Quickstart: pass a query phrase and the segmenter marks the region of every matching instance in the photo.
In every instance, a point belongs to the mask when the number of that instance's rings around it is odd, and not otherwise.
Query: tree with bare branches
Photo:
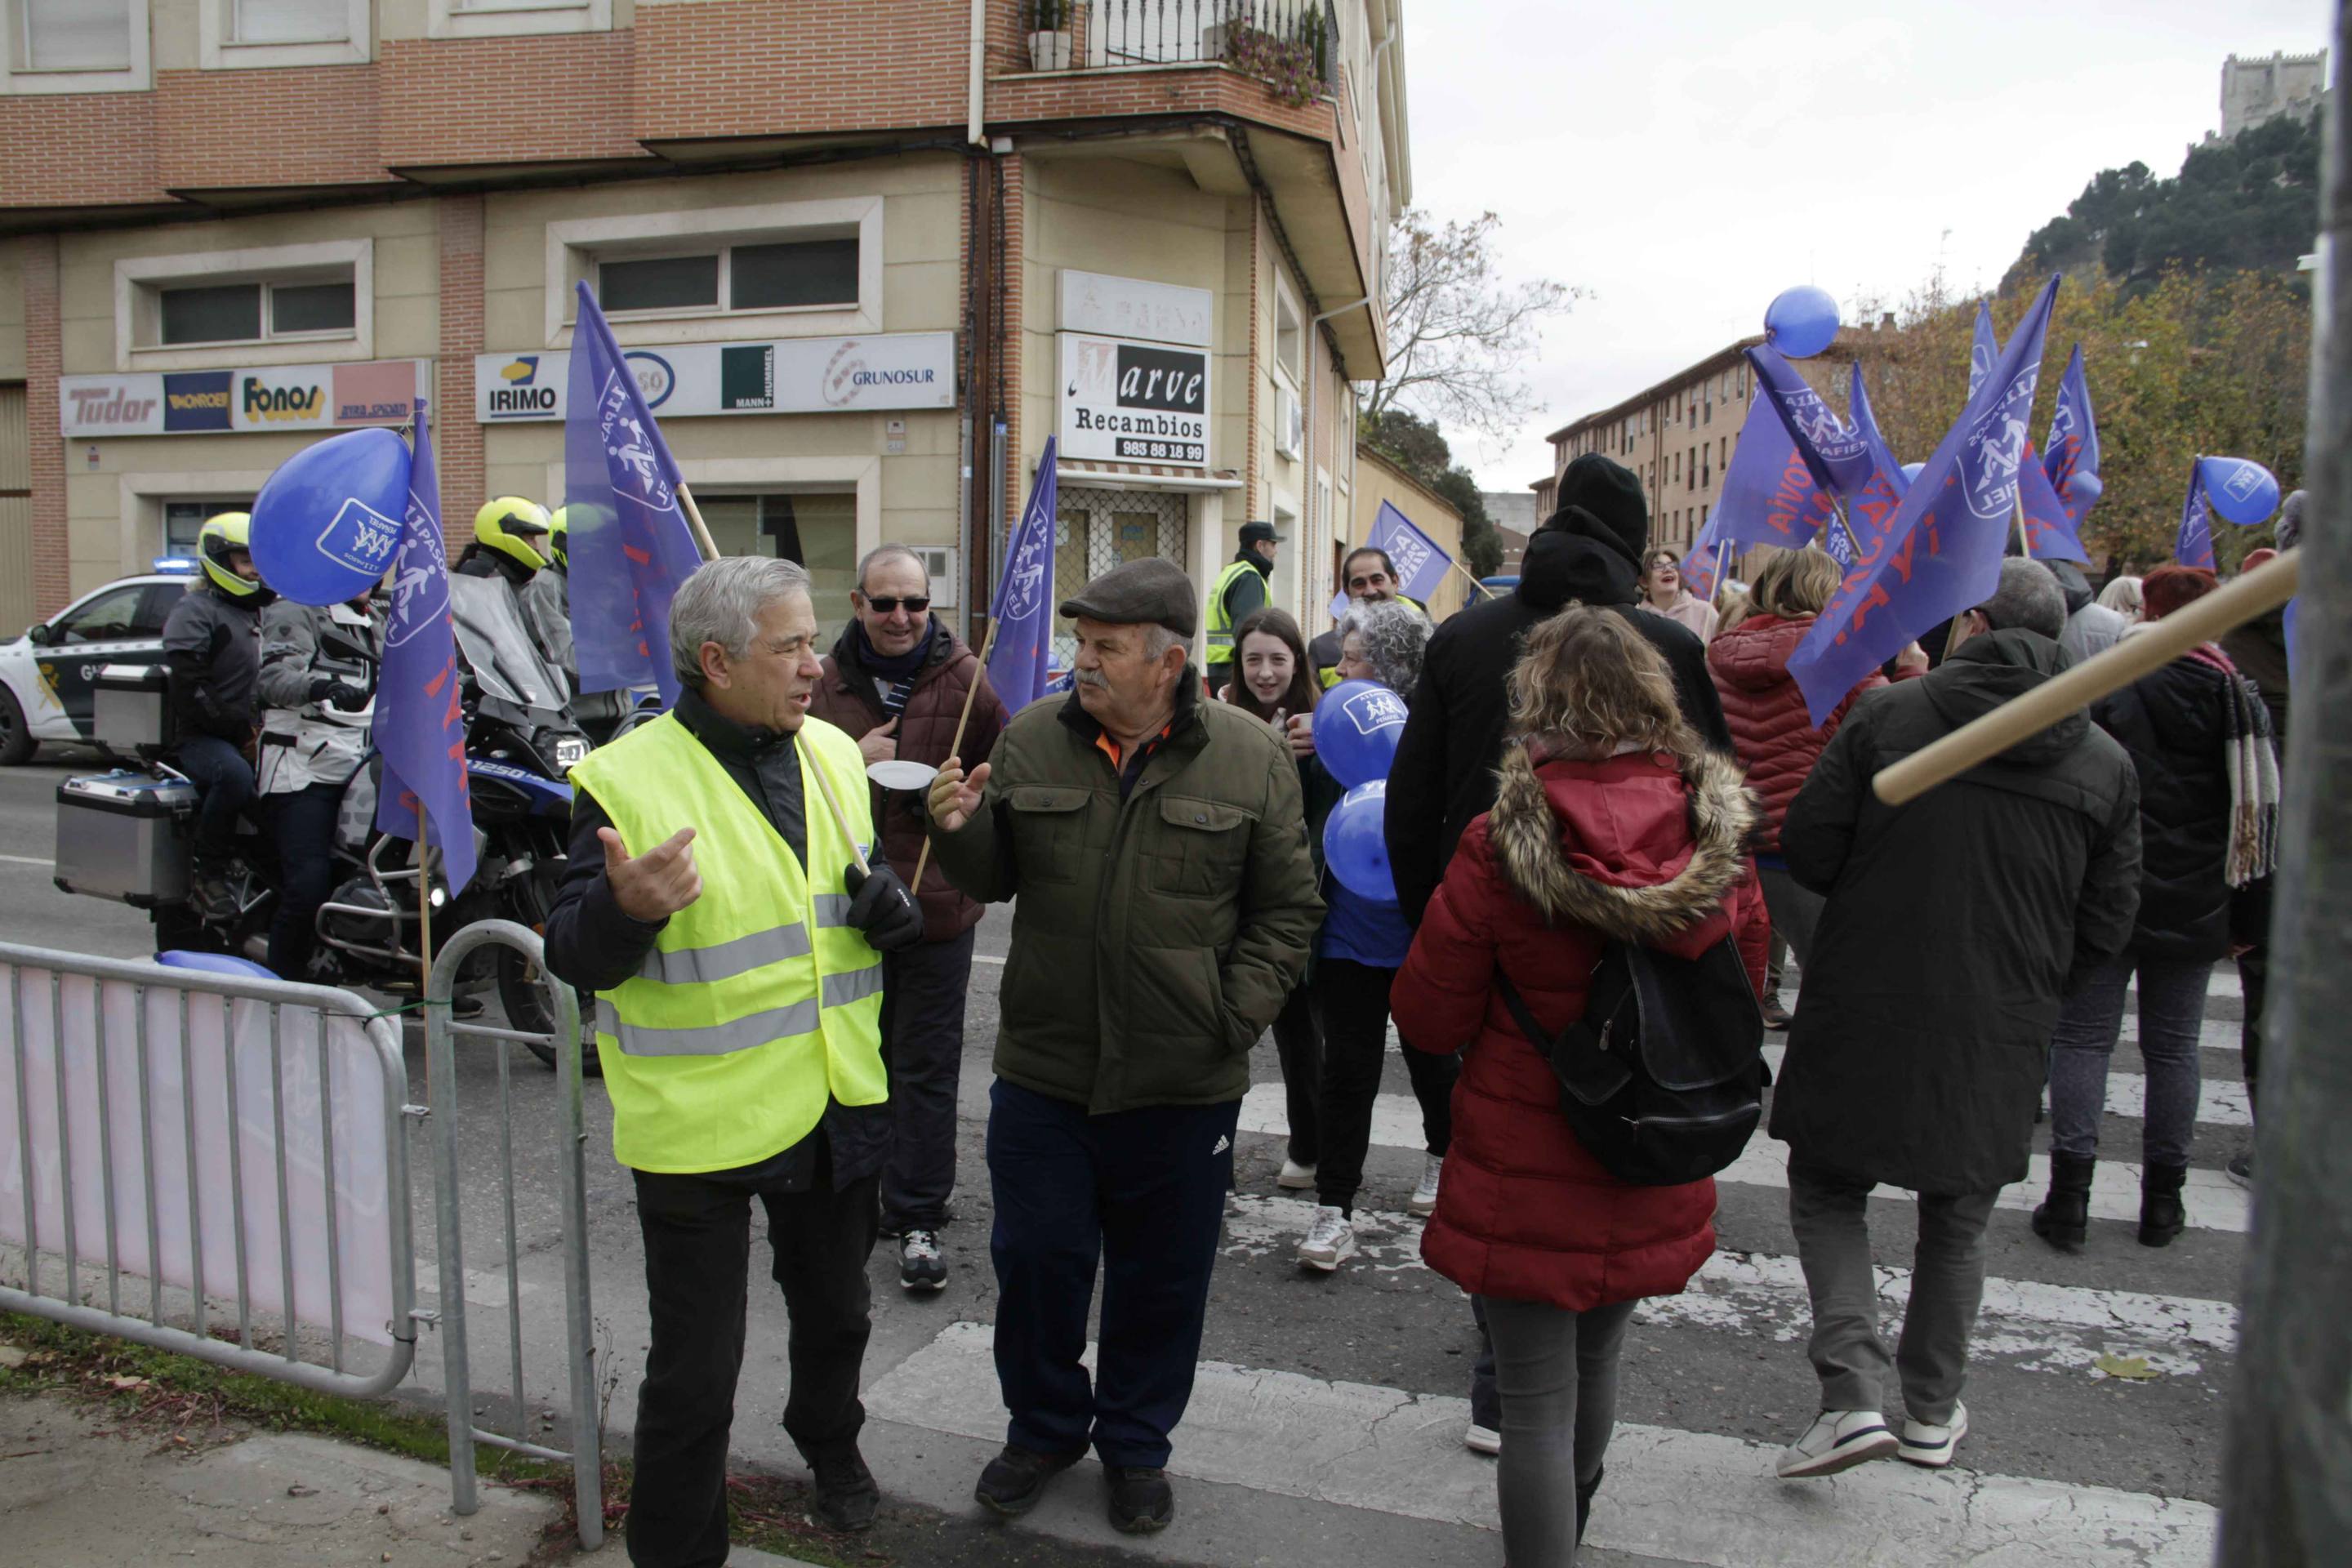
[[[1414,409],[1444,426],[1504,439],[1526,416],[1528,388],[1516,371],[1536,350],[1536,331],[1547,317],[1564,312],[1582,291],[1546,279],[1507,285],[1497,276],[1492,247],[1500,219],[1491,211],[1470,222],[1449,221],[1439,226],[1424,213],[1409,209],[1391,224],[1387,238],[1385,316],[1389,375],[1362,390],[1364,416],[1375,420],[1398,406]]]

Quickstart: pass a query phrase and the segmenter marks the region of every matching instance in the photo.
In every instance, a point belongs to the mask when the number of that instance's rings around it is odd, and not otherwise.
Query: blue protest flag
[[[1010,710],[1016,711],[1045,694],[1049,679],[1054,553],[1057,489],[1057,437],[1048,436],[1024,509],[1009,546],[991,608],[992,648],[987,662],[987,679]]]
[[[678,684],[668,647],[668,610],[678,586],[702,562],[677,498],[682,480],[634,376],[586,283],[580,284],[565,425],[570,612],[582,691],[655,686],[667,706],[677,701]]]
[[[1752,397],[1708,525],[1720,541],[1740,547],[1761,543],[1793,549],[1806,543],[1835,513],[1831,496],[1815,480],[1787,426],[1765,396]]]
[[[1862,439],[1873,463],[1890,477],[1895,494],[1898,498],[1908,489],[1908,482],[1878,426],[1869,400],[1861,364],[1857,362],[1851,368],[1850,399],[1850,422]]]
[[[1850,503],[1869,486],[1874,464],[1866,444],[1855,427],[1840,418],[1813,388],[1774,349],[1760,345],[1745,351],[1756,372],[1759,388],[1776,409],[1817,485]]]
[[[1453,557],[1391,502],[1382,501],[1364,545],[1386,551],[1395,570],[1399,595],[1426,605],[1453,565]]]
[[[2177,533],[2175,557],[2180,565],[2214,571],[2215,567],[2211,525],[2212,514],[2200,461],[2192,463],[2181,521]]]
[[[440,850],[445,879],[453,896],[468,884],[477,866],[467,783],[464,723],[437,479],[425,400],[420,398],[401,541],[394,564],[392,598],[373,718],[373,743],[384,761],[375,821],[379,830],[414,841],[421,837],[420,809],[430,827],[430,844]]]
[[[1984,602],[1993,592],[2018,504],[2018,470],[2028,452],[2026,425],[2038,383],[2041,353],[2059,280],[2053,276],[1993,365],[1992,372],[1892,512],[1885,520],[1851,513],[1861,549],[1835,595],[1790,658],[1789,668],[1805,696],[1812,723],[1820,725],[1857,682],[1927,627]]]
[[[1859,363],[1853,365],[1850,387],[1850,422],[1863,440],[1871,463],[1871,477],[1863,490],[1848,499],[1847,527],[1832,530],[1824,537],[1823,543],[1843,570],[1853,566],[1860,531],[1883,527],[1907,491],[1910,482],[1878,428],[1870,403]]]
[[[2100,454],[2093,410],[2087,389],[2081,344],[2075,344],[2059,386],[2053,418],[2042,463],[2050,483],[2064,497],[2068,479],[2077,472],[2097,472]],[[2078,526],[2088,509],[2087,502],[2077,511],[2070,499],[2068,509],[2070,521]]]
[[[1718,570],[1722,557],[1724,511],[1718,507],[1711,515],[1681,563],[1681,575],[1685,588],[1697,598],[1712,599],[1718,585]]]
[[[1980,299],[1972,335],[1968,400],[1973,402],[1998,358],[1997,340],[1988,301]]]
[[[2017,475],[2018,505],[2024,522],[2028,551],[2033,559],[2059,559],[2088,563],[2092,558],[2080,541],[2074,512],[2049,479],[2038,454],[2029,446]]]

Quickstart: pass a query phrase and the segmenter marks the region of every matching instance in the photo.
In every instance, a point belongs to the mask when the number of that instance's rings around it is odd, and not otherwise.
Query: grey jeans
[[[1822,1386],[1822,1409],[1882,1411],[1887,1367],[1897,1371],[1906,1410],[1916,1420],[1938,1425],[1948,1422],[1965,1382],[1968,1347],[1981,1299],[1985,1265],[1984,1235],[1999,1192],[1959,1194],[1917,1194],[1918,1237],[1900,1342],[1892,1362],[1880,1335],[1878,1294],[1866,1220],[1867,1198],[1875,1184],[1791,1160],[1789,1170],[1790,1215],[1811,1301],[1813,1326],[1808,1353]]]
[[[1578,1312],[1546,1304],[1488,1297],[1480,1300],[1495,1352],[1496,1385],[1503,1399],[1498,1495],[1507,1559],[1515,1568],[1569,1568],[1576,1555],[1576,1491],[1599,1477],[1614,1424],[1622,1345],[1637,1301],[1613,1303]]]
[[[2140,988],[2137,1035],[2147,1074],[2141,1152],[2147,1165],[2181,1166],[2189,1163],[2201,1089],[2200,1039],[2213,962],[2172,960],[2126,953],[2089,973],[2065,1000],[2053,1033],[2050,1084],[2053,1151],[2084,1157],[2095,1155],[2112,1052],[2119,1037],[2129,986],[2136,970]]]

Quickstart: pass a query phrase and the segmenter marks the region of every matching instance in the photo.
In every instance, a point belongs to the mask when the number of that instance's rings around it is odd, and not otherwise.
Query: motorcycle
[[[451,582],[477,868],[473,879],[453,900],[441,875],[438,850],[420,867],[414,843],[374,827],[382,759],[373,753],[346,784],[338,809],[333,889],[316,915],[318,944],[311,974],[290,978],[415,996],[422,975],[420,888],[444,932],[498,917],[541,931],[564,867],[572,793],[562,776],[588,753],[589,741],[568,712],[565,679],[541,658],[505,583],[457,576]],[[139,764],[59,784],[56,886],[68,892],[104,898],[149,910],[156,920],[158,949],[189,948],[263,958],[281,873],[269,836],[246,826],[225,875],[231,909],[207,919],[190,901],[195,786],[169,764],[169,671],[162,666],[103,668],[95,683],[101,740]],[[461,1000],[495,990],[514,1029],[544,1035],[553,1027],[552,1008],[537,970],[510,948],[490,947],[458,979]],[[532,1044],[531,1050],[552,1068],[554,1049]]]

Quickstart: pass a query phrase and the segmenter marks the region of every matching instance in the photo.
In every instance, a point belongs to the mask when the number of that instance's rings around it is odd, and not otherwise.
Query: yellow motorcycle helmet
[[[230,554],[241,552],[250,556],[250,516],[245,511],[217,513],[202,523],[198,538],[198,557],[204,573],[218,591],[235,599],[251,599],[268,592],[257,577],[249,580],[237,574],[229,564]]]
[[[546,510],[535,501],[509,495],[489,500],[478,511],[474,523],[474,539],[487,548],[497,551],[535,572],[549,564],[550,518]]]
[[[568,570],[568,507],[556,509],[549,514],[549,529],[548,550],[553,563]]]

